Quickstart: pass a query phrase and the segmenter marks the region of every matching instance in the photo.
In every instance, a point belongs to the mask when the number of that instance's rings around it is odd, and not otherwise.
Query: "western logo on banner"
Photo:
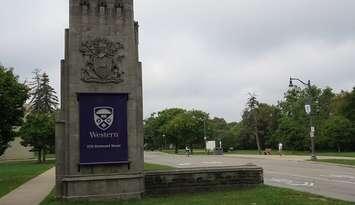
[[[127,106],[128,94],[105,94],[83,93],[78,96],[80,111],[80,164],[84,165],[124,163],[128,161],[128,148],[127,125]]]

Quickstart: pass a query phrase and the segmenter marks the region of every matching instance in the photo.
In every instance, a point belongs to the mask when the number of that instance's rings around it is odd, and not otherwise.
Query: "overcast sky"
[[[337,90],[349,90],[355,86],[355,0],[135,0],[135,15],[140,24],[140,57],[143,64],[144,96],[144,113],[146,118],[150,113],[169,107],[179,107],[201,109],[208,112],[213,116],[223,117],[229,121],[239,121],[249,93],[256,93],[260,101],[274,104],[283,97],[283,93],[288,89],[288,77],[293,76],[305,80],[309,79],[319,87],[329,86]],[[31,79],[31,72],[37,68],[48,72],[55,88],[59,93],[59,61],[63,58],[64,48],[64,30],[68,25],[68,0],[13,0],[2,2],[0,9],[0,62],[7,67],[13,67],[22,80]]]

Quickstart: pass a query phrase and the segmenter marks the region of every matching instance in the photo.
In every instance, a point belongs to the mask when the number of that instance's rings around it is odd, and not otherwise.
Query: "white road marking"
[[[192,164],[190,163],[183,163],[179,164],[176,165],[180,166],[188,166]]]
[[[333,182],[344,183],[351,184],[355,185],[355,182],[339,180],[334,180],[318,177],[310,177],[299,175],[291,175],[286,173],[274,172],[270,171],[266,171],[265,173],[281,175],[284,175],[294,177],[298,177],[308,179],[318,180],[322,181]]]
[[[270,181],[280,183],[282,183],[293,186],[298,186],[313,187],[314,185],[314,183],[312,182],[307,182],[299,183],[292,181],[294,180],[284,179],[279,179],[272,177]]]
[[[355,176],[345,175],[319,175],[324,177],[339,178],[354,179],[355,179]]]
[[[210,162],[200,162],[203,164],[223,164],[223,162],[219,162],[214,161]]]

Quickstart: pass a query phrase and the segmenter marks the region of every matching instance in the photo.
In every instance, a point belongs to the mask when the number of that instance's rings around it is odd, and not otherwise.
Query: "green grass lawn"
[[[146,197],[142,200],[116,201],[110,201],[102,202],[98,201],[94,202],[90,201],[61,201],[54,198],[53,194],[49,195],[40,205],[350,205],[354,205],[355,203],[340,201],[322,197],[306,193],[285,189],[267,186],[257,186],[259,187],[249,188],[231,191],[187,194],[180,194],[167,197]]]
[[[338,164],[350,165],[355,166],[355,160],[341,159],[317,159],[316,162],[324,162]]]
[[[11,191],[30,179],[38,175],[52,167],[53,167],[54,163],[54,161],[50,161],[44,164],[39,164],[33,161],[27,161],[25,162],[1,162],[0,165],[0,197]]]
[[[177,169],[169,166],[168,166],[156,164],[145,163],[144,166],[144,170],[147,171],[165,170],[168,170]]]
[[[355,157],[355,152],[321,152],[319,153],[315,153],[319,156],[332,156],[347,157]]]

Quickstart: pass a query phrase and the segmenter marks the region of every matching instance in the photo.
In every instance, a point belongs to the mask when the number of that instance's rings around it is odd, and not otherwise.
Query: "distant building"
[[[21,141],[22,141],[21,137],[17,137],[11,142],[10,142],[9,146],[4,153],[4,154],[0,156],[0,160],[14,160],[31,159],[35,157],[34,152],[31,152],[32,147],[25,147],[21,145]],[[25,110],[25,116],[29,114],[31,106],[29,104],[25,104],[24,106]],[[20,127],[13,128],[16,132],[19,131]]]
[[[5,152],[4,154],[0,156],[0,160],[18,160],[27,159],[31,159],[35,157],[34,152],[30,152],[31,148],[32,147],[25,147],[21,145],[21,137],[17,137],[13,140],[15,141],[10,142],[10,146],[9,147]]]

